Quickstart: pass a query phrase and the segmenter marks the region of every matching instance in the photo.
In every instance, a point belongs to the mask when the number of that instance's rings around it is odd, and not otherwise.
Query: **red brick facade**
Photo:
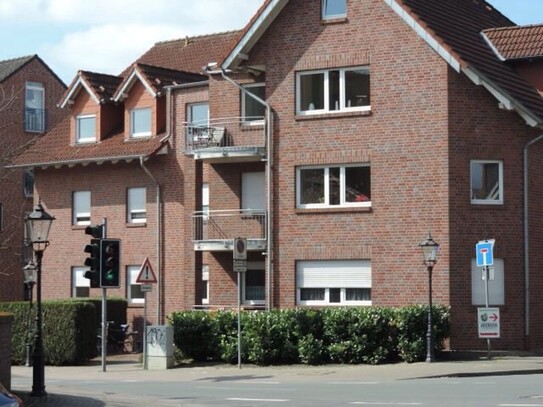
[[[449,64],[383,0],[347,1],[347,18],[323,23],[319,0],[290,0],[259,39],[241,65],[251,68],[249,73],[227,73],[236,83],[265,82],[267,100],[273,112],[271,162],[259,158],[243,159],[226,152],[200,157],[185,147],[189,104],[209,101],[210,121],[241,116],[241,90],[215,72],[197,86],[174,86],[154,99],[157,106],[153,137],[167,138],[167,154],[142,155],[141,161],[131,159],[97,165],[36,169],[36,189],[48,211],[57,218],[52,230],[51,245],[44,257],[44,295],[48,298],[71,296],[70,267],[82,264],[85,256],[82,250],[88,239],[81,227],[71,226],[72,191],[89,190],[92,194],[92,224],[107,218],[108,236],[122,239],[123,266],[138,265],[148,256],[160,280],[147,295],[149,322],[162,323],[171,311],[198,307],[233,308],[237,303],[237,274],[233,272],[231,240],[239,235],[225,232],[223,248],[203,249],[196,244],[193,214],[202,209],[202,183],[209,183],[209,207],[213,212],[242,209],[242,174],[267,171],[271,163],[271,208],[267,208],[272,220],[271,240],[263,250],[252,246],[247,261],[272,265],[265,273],[271,284],[266,302],[280,308],[298,306],[296,268],[299,261],[363,260],[371,263],[371,305],[380,307],[428,303],[428,276],[418,244],[430,232],[441,247],[433,275],[433,301],[451,306],[452,333],[450,343],[452,349],[486,349],[486,343],[477,334],[477,305],[472,304],[472,262],[478,240],[496,238],[495,256],[504,262],[504,303],[501,307],[501,338],[492,342],[495,349],[535,349],[543,342],[543,320],[538,314],[543,305],[541,263],[536,254],[541,244],[542,150],[542,143],[529,147],[529,222],[530,260],[529,274],[525,276],[523,186],[523,154],[527,143],[539,135],[538,129],[530,128],[517,112],[507,111],[492,94]],[[371,89],[371,110],[317,115],[296,115],[296,73],[301,71],[369,65]],[[296,169],[301,166],[367,164],[371,167],[371,205],[314,209],[296,208]],[[470,160],[497,160],[503,163],[503,205],[479,205],[471,203]],[[135,226],[126,222],[126,188],[147,187],[147,223]],[[228,123],[225,140],[248,140],[265,126],[247,126]],[[127,100],[137,106],[150,100],[139,85],[132,88]],[[209,304],[202,304],[204,285],[201,272],[204,264],[209,268]],[[110,296],[125,296],[127,288],[125,274],[120,289],[107,291]],[[168,123],[168,110],[163,106],[171,106],[170,132],[161,133],[160,123]],[[130,318],[141,318],[141,307],[130,307]],[[130,124],[125,101],[125,131]],[[255,219],[241,216],[245,226]]]

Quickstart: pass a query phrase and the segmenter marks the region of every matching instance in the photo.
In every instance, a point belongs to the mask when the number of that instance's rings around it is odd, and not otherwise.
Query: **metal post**
[[[146,370],[148,369],[148,363],[147,356],[148,358],[147,333],[147,301],[146,296],[147,292],[144,291],[143,296],[144,294],[144,313],[143,334],[143,359],[144,363],[143,365],[143,369]]]
[[[429,281],[429,307],[428,311],[427,332],[426,336],[427,338],[427,351],[426,362],[429,363],[434,362],[435,358],[434,357],[434,351],[432,329],[432,277],[433,265],[427,265]]]
[[[489,281],[490,275],[489,270],[489,266],[485,266],[484,265],[483,270],[485,274],[485,303],[487,309],[489,306]],[[491,360],[491,343],[490,338],[487,338],[487,358]]]
[[[29,310],[27,330],[26,337],[26,361],[25,366],[28,367],[32,366],[31,353],[32,355],[32,347],[30,341],[31,318],[32,306],[33,289],[34,283],[27,283],[27,285],[29,293]]]
[[[101,345],[102,351],[101,357],[102,371],[106,373],[107,359],[107,303],[107,289],[102,287],[102,320]],[[103,218],[102,227],[102,239],[107,238],[107,218]],[[101,271],[101,264],[98,272],[100,275]]]
[[[242,366],[241,361],[241,286],[240,281],[241,283],[241,273],[237,271],[238,296],[238,349],[238,366],[240,370]]]
[[[37,265],[37,285],[36,318],[36,329],[33,356],[33,381],[32,390],[30,394],[31,396],[42,397],[48,396],[45,390],[44,377],[44,353],[43,349],[42,326],[41,282],[41,269],[43,253],[43,250],[36,250],[35,253]]]

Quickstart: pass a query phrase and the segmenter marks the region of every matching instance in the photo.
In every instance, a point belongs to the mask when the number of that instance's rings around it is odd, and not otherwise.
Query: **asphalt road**
[[[459,361],[371,366],[289,366],[277,367],[235,366],[221,365],[177,368],[164,371],[142,370],[141,365],[131,360],[111,362],[104,373],[99,365],[79,367],[46,367],[46,389],[49,395],[46,400],[27,398],[27,406],[123,407],[128,406],[225,406],[229,407],[300,406],[318,407],[323,406],[471,406],[527,407],[543,406],[543,357],[505,357]],[[25,397],[32,384],[32,368],[12,367],[12,388]]]

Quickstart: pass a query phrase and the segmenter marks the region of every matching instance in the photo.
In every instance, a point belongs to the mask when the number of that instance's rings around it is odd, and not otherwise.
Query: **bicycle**
[[[124,352],[125,353],[140,353],[142,350],[142,342],[139,338],[138,331],[129,330],[129,324],[117,324],[111,321],[107,323],[107,342],[108,350],[114,351],[118,353]],[[98,353],[100,354],[102,341],[101,332],[99,332],[97,338]]]

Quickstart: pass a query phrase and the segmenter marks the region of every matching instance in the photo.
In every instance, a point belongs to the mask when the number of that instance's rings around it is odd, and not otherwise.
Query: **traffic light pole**
[[[102,287],[102,321],[101,346],[101,357],[102,371],[106,372],[107,345],[107,289]],[[102,239],[105,239],[107,236],[107,218],[103,218],[102,227]]]

